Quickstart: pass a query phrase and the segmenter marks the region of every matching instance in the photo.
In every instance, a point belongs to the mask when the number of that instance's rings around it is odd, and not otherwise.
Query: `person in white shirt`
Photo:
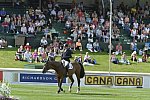
[[[62,8],[60,11],[59,10],[57,15],[59,19],[58,21],[60,21],[58,22],[62,21],[64,15],[63,14]]]
[[[133,24],[133,27],[136,29],[138,29],[139,25],[137,21],[136,20]]]
[[[29,25],[31,26],[28,28],[28,33],[31,34],[35,35],[35,31],[33,25]]]
[[[31,63],[32,61],[32,56],[31,52],[27,49],[25,53],[24,54],[24,60]]]
[[[45,37],[42,37],[40,44],[42,47],[43,45],[45,49],[46,48],[48,43]]]
[[[21,33],[23,34],[27,34],[27,29],[24,23],[21,28]]]
[[[39,15],[39,19],[45,19],[45,16],[42,11]]]
[[[94,51],[95,52],[99,51],[100,53],[101,50],[100,45],[98,40],[97,40],[93,43]]]
[[[5,21],[9,23],[10,23],[10,18],[8,14],[5,18]]]
[[[91,52],[93,52],[93,46],[91,42],[88,42],[86,46],[87,49]]]
[[[51,12],[52,19],[56,19],[56,12],[54,8]]]
[[[36,10],[35,9],[35,13],[38,17],[41,13],[41,10],[38,6]]]

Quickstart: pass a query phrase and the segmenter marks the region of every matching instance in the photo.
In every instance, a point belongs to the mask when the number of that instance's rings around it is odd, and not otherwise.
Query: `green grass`
[[[30,63],[25,62],[17,61],[14,60],[15,56],[16,48],[11,48],[13,49],[0,49],[0,68],[24,68],[24,64],[25,65]],[[148,73],[150,72],[150,68],[149,66],[150,62],[150,58],[149,57],[149,62],[147,63],[143,63],[131,62],[131,65],[119,64],[111,64],[111,71],[116,72],[141,72]],[[85,66],[85,70],[88,71],[108,71],[109,67],[109,60],[108,62],[109,57],[107,53],[103,52],[104,53],[90,53],[90,55],[91,57],[96,59],[97,60],[97,64],[93,66]],[[76,53],[72,55],[74,56],[80,54],[78,53],[80,52],[74,52]],[[84,58],[84,56],[85,52],[82,52]],[[60,60],[60,58],[57,58],[57,60]],[[42,63],[37,63],[38,65]],[[120,59],[120,56],[117,57]],[[129,54],[128,57],[129,58],[130,58]]]
[[[51,86],[45,85],[47,86],[39,85],[12,85],[12,95],[19,98],[19,100],[149,100],[150,96],[149,94],[150,90],[150,89],[128,88],[112,88],[94,87],[81,87],[81,92],[78,94],[76,94],[76,87],[73,87],[72,89],[72,93],[70,93],[66,90],[69,88],[65,86],[64,89],[67,91],[64,93],[56,94],[57,88],[56,86]]]

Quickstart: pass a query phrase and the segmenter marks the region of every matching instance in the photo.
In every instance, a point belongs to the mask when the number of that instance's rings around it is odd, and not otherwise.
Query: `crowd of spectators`
[[[35,8],[31,7],[27,10],[25,14],[21,15],[22,14],[16,14],[8,15],[4,8],[2,9],[0,14],[0,18],[2,22],[2,32],[6,33],[10,32],[14,33],[27,35],[30,34],[36,36],[38,32],[42,32],[44,33],[42,38],[40,42],[40,46],[37,50],[33,51],[35,52],[34,58],[30,50],[26,49],[24,52],[24,57],[21,57],[25,60],[25,56],[25,55],[30,54],[29,58],[33,57],[34,60],[37,59],[35,55],[36,55],[36,52],[43,52],[37,55],[39,56],[43,57],[43,60],[38,60],[40,61],[44,61],[45,56],[47,56],[53,52],[60,54],[61,51],[62,53],[64,43],[56,38],[53,38],[50,29],[52,29],[52,21],[58,22],[65,23],[65,31],[69,32],[70,36],[68,38],[66,42],[73,50],[78,50],[82,51],[84,47],[83,48],[82,40],[85,39],[87,40],[86,49],[90,51],[91,52],[99,52],[103,51],[103,49],[100,44],[100,42],[107,43],[109,43],[109,37],[110,39],[109,31],[109,27],[110,25],[109,20],[109,16],[110,14],[109,9],[102,13],[102,12],[98,13],[97,11],[89,11],[85,10],[83,2],[78,3],[78,4],[74,2],[72,8],[63,10],[58,4],[57,2],[48,2],[48,4],[44,4],[47,6],[41,10],[39,7]],[[130,7],[129,7],[122,2],[120,5],[113,9],[112,24],[112,40],[119,41],[119,37],[121,36],[120,29],[124,29],[129,37],[130,39],[131,37],[133,42],[132,42],[130,48],[133,51],[138,51],[137,45],[136,42],[147,42],[150,34],[149,35],[150,23],[146,24],[143,20],[144,19],[149,18],[149,5],[147,1],[143,7],[137,2],[136,6]],[[115,52],[115,55],[121,54],[122,55],[124,54],[122,44],[118,43],[115,48],[112,43],[112,45],[111,50],[112,48],[112,53]],[[51,40],[53,40],[52,43],[48,43],[47,39],[48,37],[49,35]],[[29,60],[26,59],[27,61],[31,61]],[[22,46],[19,48],[23,48]],[[107,47],[110,48],[110,46]],[[16,59],[18,59],[17,56]]]

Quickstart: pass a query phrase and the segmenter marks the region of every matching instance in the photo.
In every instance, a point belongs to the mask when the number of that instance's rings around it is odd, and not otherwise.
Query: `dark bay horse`
[[[48,60],[50,61],[47,61],[43,68],[43,69],[42,73],[46,73],[49,69],[52,69],[56,71],[56,73],[58,84],[58,88],[59,86],[57,93],[61,93],[59,92],[64,91],[62,88],[62,84],[63,80],[66,75],[66,68],[64,68],[62,63],[58,61],[54,61]],[[77,62],[73,62],[72,65],[73,65],[73,69],[68,69],[68,76],[71,81],[71,83],[69,87],[69,92],[71,92],[71,89],[74,82],[74,80],[72,76],[74,74],[76,75],[78,83],[78,87],[77,92],[78,94],[80,90],[80,78],[83,78],[85,74],[83,65]]]

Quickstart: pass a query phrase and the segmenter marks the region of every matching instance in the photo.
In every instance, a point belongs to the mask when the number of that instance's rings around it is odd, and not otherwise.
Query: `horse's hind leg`
[[[73,75],[69,76],[69,78],[71,81],[71,83],[69,87],[68,91],[71,92],[71,89],[74,82],[74,80],[72,76]]]
[[[77,92],[75,93],[79,93],[80,89],[80,78],[77,78],[78,84]]]
[[[80,89],[80,78],[79,74],[75,73],[77,78],[78,84],[77,92],[75,93],[79,93]]]

